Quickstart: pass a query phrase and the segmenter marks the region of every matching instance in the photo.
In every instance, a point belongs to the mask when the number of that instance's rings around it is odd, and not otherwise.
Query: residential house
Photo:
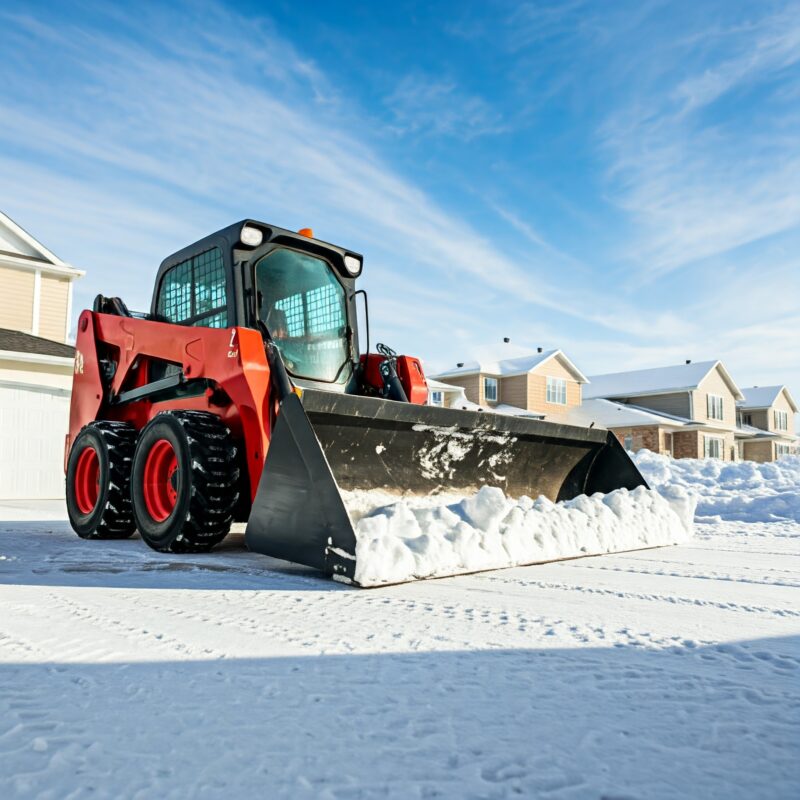
[[[4,288],[0,300],[0,500],[63,497],[63,453],[68,424],[69,400],[72,382],[74,351],[67,341],[70,326],[73,281],[85,274],[60,259],[4,214],[0,213],[0,284]]]
[[[701,423],[677,416],[651,410],[646,408],[600,398],[591,398],[583,401],[582,405],[573,408],[565,421],[569,424],[585,427],[595,426],[614,431],[625,450],[635,451],[643,449],[672,455],[673,437],[676,433],[696,431],[700,429]]]
[[[607,424],[627,448],[635,450],[645,447],[655,452],[669,453],[678,458],[685,457],[696,458],[709,457],[731,460],[738,458],[736,405],[744,396],[722,363],[718,360],[693,363],[689,361],[681,365],[592,376],[584,394],[587,400],[609,400],[627,409],[645,412],[650,417],[642,417],[637,424],[632,424],[635,418],[629,417],[617,424]]]
[[[466,401],[464,390],[461,386],[446,383],[430,378],[426,378],[428,389],[428,404],[433,406],[444,407],[451,407],[456,406],[460,400]]]
[[[521,357],[497,360],[463,362],[435,376],[435,380],[463,389],[466,399],[477,406],[505,413],[564,421],[571,409],[581,404],[583,384],[588,383],[586,378],[561,350],[540,351]]]
[[[774,461],[781,456],[798,453],[798,444],[800,440],[796,434],[795,418],[798,408],[787,388],[783,384],[774,386],[746,388],[742,390],[743,399],[737,403],[739,426],[743,434],[740,446],[745,459],[760,462]]]

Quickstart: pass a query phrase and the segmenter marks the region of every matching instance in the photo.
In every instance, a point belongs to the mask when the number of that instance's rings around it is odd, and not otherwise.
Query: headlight
[[[240,240],[242,244],[253,247],[259,246],[263,240],[263,233],[261,230],[251,226],[246,225],[241,229]]]
[[[351,255],[345,255],[344,260],[344,264],[348,272],[355,277],[360,274],[362,267],[361,259]]]

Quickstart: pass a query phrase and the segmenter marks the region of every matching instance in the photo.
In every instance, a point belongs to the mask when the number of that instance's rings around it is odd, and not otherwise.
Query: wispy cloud
[[[800,85],[800,17],[786,9],[762,17],[755,22],[712,31],[704,42],[678,41],[664,59],[672,59],[671,68],[638,85],[627,103],[614,107],[601,129],[601,138],[610,163],[610,197],[636,222],[638,231],[623,253],[640,267],[640,279],[650,281],[682,267],[791,230],[800,225],[800,156],[795,145],[800,131],[800,115],[795,102],[786,100],[785,88]],[[692,48],[704,46],[704,57],[698,59]],[[713,105],[719,113],[708,113]]]
[[[458,137],[464,139],[471,139],[478,136],[502,133],[507,127],[500,115],[488,102],[479,96],[466,93],[452,80],[437,79],[421,74],[406,76],[386,99],[386,104],[394,116],[394,129],[403,133]]]
[[[798,9],[796,5],[785,10],[745,26],[737,26],[717,34],[719,38],[732,39],[733,53],[699,73],[690,76],[679,83],[674,92],[674,96],[681,106],[680,111],[686,113],[710,104],[732,90],[755,83],[800,61],[800,22],[797,17]]]
[[[529,262],[519,262],[470,226],[432,201],[423,191],[385,165],[368,142],[357,137],[359,115],[347,111],[348,126],[342,124],[338,109],[298,103],[292,83],[310,79],[321,86],[317,69],[285,47],[275,46],[288,87],[255,80],[208,46],[206,19],[194,16],[173,36],[133,42],[92,29],[21,23],[33,42],[45,36],[69,56],[69,68],[80,76],[67,86],[68,97],[49,96],[48,107],[16,97],[0,101],[4,121],[0,141],[30,154],[33,163],[67,162],[90,182],[100,174],[105,185],[118,187],[121,202],[103,210],[108,224],[90,236],[105,236],[116,227],[129,228],[126,218],[142,218],[130,206],[146,209],[150,199],[159,196],[158,208],[204,208],[206,220],[212,208],[222,225],[239,216],[258,214],[272,220],[323,220],[320,234],[367,251],[378,266],[371,275],[412,263],[418,275],[468,288],[474,300],[460,303],[465,326],[494,291],[549,311],[623,331],[640,331],[654,324],[615,304],[599,303],[589,290],[559,289]],[[211,5],[213,28],[221,37],[226,27],[239,31],[246,22]],[[83,264],[96,267],[86,285],[93,286],[111,279],[111,266]],[[38,183],[43,212],[57,204],[46,179]],[[28,180],[19,164],[4,183],[10,192]],[[25,88],[29,96],[49,94],[44,79]],[[419,292],[419,278],[408,281],[408,302]],[[151,186],[154,193],[144,199],[132,188]],[[180,233],[203,232],[193,219]],[[48,123],[54,114],[60,118],[57,128]],[[259,46],[269,53],[269,41]]]

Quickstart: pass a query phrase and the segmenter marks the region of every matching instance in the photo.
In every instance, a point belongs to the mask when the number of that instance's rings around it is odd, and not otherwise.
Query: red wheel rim
[[[144,466],[143,491],[146,508],[150,516],[157,522],[164,522],[174,510],[178,497],[177,489],[178,471],[177,456],[171,443],[165,439],[160,439],[154,443],[149,452]]]
[[[96,506],[100,491],[100,464],[96,450],[88,445],[79,455],[76,466],[74,485],[74,498],[79,510],[82,514],[90,514]]]

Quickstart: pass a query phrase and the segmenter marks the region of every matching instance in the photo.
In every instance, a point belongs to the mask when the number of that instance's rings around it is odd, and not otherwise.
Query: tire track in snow
[[[509,579],[490,576],[486,576],[485,581],[513,584],[521,587],[532,586],[543,589],[552,590],[562,590],[616,597],[620,599],[634,599],[680,605],[713,607],[728,611],[764,614],[780,617],[793,617],[800,618],[800,612],[792,609],[773,608],[764,606],[755,606],[740,604],[732,602],[724,602],[659,594],[634,592],[585,586],[577,584],[561,583],[521,579]]]
[[[114,606],[103,605],[101,611],[97,606],[70,599],[62,594],[50,593],[49,597],[57,607],[63,610],[70,618],[92,626],[107,633],[122,637],[126,642],[137,641],[149,648],[154,647],[160,650],[165,650],[172,655],[179,654],[186,656],[199,655],[204,658],[226,658],[226,651],[209,646],[206,641],[198,647],[172,635],[167,635],[162,631],[148,629],[119,618],[113,614]],[[107,655],[113,655],[118,651],[105,649],[109,646],[105,645],[104,649]],[[86,652],[81,649],[80,654]]]
[[[747,547],[743,548],[717,547],[718,546],[710,547],[693,546],[691,549],[714,553],[721,552],[729,552],[743,555],[747,555],[751,554],[760,555],[795,558],[800,558],[800,553],[781,551],[764,550],[756,548]]]
[[[677,570],[673,568],[663,569],[651,569],[632,567],[618,567],[583,564],[573,564],[574,568],[611,572],[649,575],[663,577],[674,577],[703,580],[721,581],[746,584],[778,586],[792,588],[800,588],[800,580],[782,579],[776,579],[734,576],[727,573],[708,571],[701,573],[686,569],[682,570]],[[793,575],[797,573],[786,570],[780,571]],[[701,570],[703,565],[697,565]]]

